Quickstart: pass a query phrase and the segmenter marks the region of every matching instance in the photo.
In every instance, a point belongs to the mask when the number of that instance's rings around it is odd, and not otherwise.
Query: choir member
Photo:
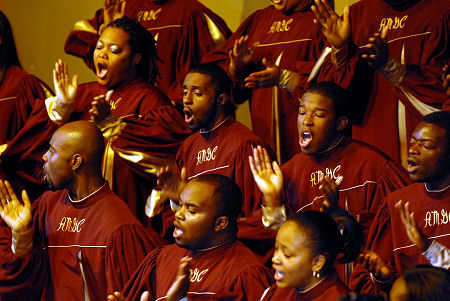
[[[253,158],[249,159],[255,179],[264,195],[266,213],[263,221],[268,226],[277,226],[285,220],[286,214],[283,207],[279,207],[282,203],[294,212],[326,208],[338,215],[343,210],[347,211],[363,224],[364,230],[368,229],[382,199],[389,193],[410,183],[406,173],[402,167],[377,150],[363,143],[353,140],[345,135],[345,129],[348,123],[348,98],[343,88],[332,82],[320,82],[309,87],[302,97],[298,114],[298,130],[301,152],[279,168],[276,162],[272,163],[261,148],[255,149]]]
[[[87,65],[94,71],[93,55],[97,39],[107,25],[116,19],[126,16],[137,21],[151,33],[157,42],[156,47],[160,59],[155,62],[161,75],[157,81],[157,86],[174,102],[182,105],[182,82],[190,67],[200,63],[204,55],[211,50],[223,46],[226,40],[231,34],[225,22],[216,14],[196,0],[148,0],[144,1],[136,0],[123,1],[119,0],[105,0],[103,9],[98,10],[93,19],[78,21],[74,26],[66,41],[65,52],[83,58]]]
[[[230,100],[231,80],[223,69],[213,63],[206,63],[192,68],[186,76],[183,84],[184,94],[183,100],[185,121],[188,126],[196,132],[185,140],[179,148],[176,158],[176,162],[179,170],[185,169],[185,178],[190,179],[205,173],[215,173],[224,175],[234,180],[241,189],[243,196],[243,201],[239,223],[239,229],[238,238],[242,240],[254,251],[263,254],[273,247],[275,232],[264,228],[261,222],[261,204],[262,196],[252,177],[246,158],[251,154],[254,147],[264,143],[254,133],[233,118],[234,107]],[[180,182],[177,172],[168,171],[161,182]],[[168,194],[171,199],[178,199],[180,189],[167,189],[163,188],[163,193]]]
[[[379,209],[370,229],[366,247],[370,252],[361,257],[361,264],[356,267],[353,274],[351,284],[354,289],[364,292],[379,292],[388,291],[393,279],[404,273],[405,268],[418,264],[431,264],[449,269],[450,264],[448,256],[450,224],[448,218],[450,207],[450,112],[442,111],[426,115],[418,125],[412,135],[410,141],[408,164],[408,170],[411,180],[415,183],[393,192],[386,197]],[[408,214],[411,219],[411,213],[418,232],[410,233],[413,229],[406,230],[402,221]],[[411,234],[419,236],[412,239],[413,245],[409,238]],[[408,226],[413,220],[405,220]]]
[[[101,161],[104,148],[104,141],[100,130],[92,123],[85,121],[76,121],[62,126],[54,134],[50,142],[50,147],[43,157],[45,163],[43,170],[51,191],[46,192],[31,205],[26,191],[22,191],[22,202],[18,199],[9,183],[0,181],[1,218],[11,229],[8,238],[2,228],[2,254],[0,294],[3,300],[106,300],[108,290],[122,288],[139,264],[148,253],[162,243],[156,233],[148,232],[131,213],[124,202],[110,190],[101,173]],[[9,240],[7,248],[4,244]]]
[[[450,3],[446,0],[429,1],[423,0],[362,0],[345,9],[342,17],[339,17],[327,3],[321,0],[316,0],[316,5],[313,9],[317,17],[316,22],[333,48],[331,58],[327,59],[319,75],[319,80],[332,80],[354,92],[354,100],[355,122],[353,126],[353,138],[363,141],[378,148],[396,161],[407,167],[408,139],[423,115],[439,110],[448,99],[442,84],[441,74],[443,66],[449,62],[448,30],[450,18]]]
[[[300,151],[295,133],[295,125],[298,108],[297,97],[301,96],[308,81],[314,66],[324,47],[324,40],[318,29],[311,25],[314,17],[311,8],[312,0],[271,0],[273,5],[257,11],[248,17],[228,40],[226,45],[221,50],[214,51],[207,56],[204,61],[217,61],[231,74],[235,84],[235,101],[241,103],[249,99],[252,123],[255,134],[276,151],[278,161],[283,163]]]
[[[158,300],[165,299],[172,300],[167,294],[173,283],[179,276],[179,265],[181,265],[187,280],[184,294],[189,298],[197,296],[233,296],[231,300],[258,300],[265,288],[273,282],[268,270],[264,267],[250,250],[237,240],[238,223],[237,219],[241,212],[242,196],[240,189],[233,180],[222,175],[212,174],[204,174],[191,179],[184,187],[177,202],[178,207],[175,216],[173,236],[176,244],[156,249],[147,256],[121,293],[117,292],[109,296],[107,300],[136,300],[147,290],[149,300]]]
[[[94,54],[94,64],[96,69],[97,81],[78,86],[76,75],[70,80],[66,64],[60,61],[55,64],[54,78],[57,97],[46,100],[48,115],[56,124],[63,124],[68,120],[91,119],[99,126],[108,142],[103,163],[103,173],[113,191],[123,198],[141,222],[146,223],[147,218],[144,213],[145,202],[156,182],[156,173],[160,166],[173,163],[176,152],[181,141],[192,132],[186,126],[181,116],[162,92],[154,86],[158,71],[156,64],[157,57],[154,39],[148,31],[133,19],[123,18],[109,23],[98,40]]]
[[[341,217],[337,224],[328,214],[317,211],[307,211],[292,215],[282,226],[277,233],[275,252],[272,259],[276,283],[265,291],[261,299],[265,301],[270,300],[336,300],[341,296],[349,292],[348,288],[344,284],[338,277],[334,268],[334,264],[338,255],[344,253],[338,260],[342,263],[351,261],[357,257],[362,246],[362,227],[350,216]],[[361,241],[360,245],[355,241]],[[342,229],[344,234],[341,234]]]
[[[17,140],[27,131],[27,121],[34,122],[39,118],[33,114],[35,107],[39,105],[40,99],[45,99],[46,95],[51,93],[47,86],[37,78],[22,69],[18,58],[14,39],[10,23],[4,13],[0,11],[0,131],[0,178],[4,180],[9,179],[15,186],[35,191],[41,192],[33,195],[38,196],[45,190],[45,185],[44,181],[40,180],[39,173],[41,166],[40,164],[42,153],[36,154],[36,149],[39,149],[40,144],[34,139],[29,139],[20,148],[17,144]],[[40,133],[35,128],[34,132]]]

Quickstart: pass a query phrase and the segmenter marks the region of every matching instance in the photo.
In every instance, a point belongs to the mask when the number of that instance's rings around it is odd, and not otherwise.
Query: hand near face
[[[351,31],[349,16],[349,7],[345,5],[342,17],[338,16],[330,5],[326,0],[315,0],[316,5],[312,5],[312,10],[315,15],[314,23],[317,25],[329,42],[334,48],[338,49],[342,48],[350,37]]]
[[[409,202],[405,203],[401,200],[394,205],[399,210],[402,222],[405,227],[407,234],[409,238],[421,251],[425,251],[429,247],[430,243],[426,236],[422,232],[417,225],[413,212],[410,213]]]
[[[230,64],[229,68],[229,72],[234,76],[238,76],[245,72],[247,66],[251,60],[253,55],[254,51],[259,44],[258,42],[257,42],[250,46],[248,46],[248,36],[244,36],[237,39],[236,38],[233,49],[229,51]]]
[[[76,75],[73,76],[72,80],[70,80],[68,70],[67,64],[61,60],[57,60],[59,61],[55,63],[55,67],[53,71],[53,78],[56,95],[58,100],[63,104],[70,104],[74,102],[76,96],[78,83],[78,76]]]
[[[124,17],[125,13],[125,11],[126,1],[118,0],[105,0],[104,3],[103,13],[104,15],[104,26],[106,26],[113,21],[120,18]]]
[[[170,166],[161,167],[157,174],[158,179],[157,183],[161,188],[161,192],[163,196],[172,200],[179,200],[181,192],[187,184],[186,175],[186,169],[187,168],[183,167],[180,174],[176,171]]]
[[[360,264],[365,268],[374,275],[376,279],[382,281],[386,281],[391,279],[391,272],[382,258],[377,254],[373,252],[369,251],[370,252],[360,254],[356,262]]]
[[[113,92],[113,90],[109,90],[106,94],[107,95],[101,95],[94,97],[93,101],[91,103],[92,107],[89,111],[91,115],[90,120],[98,124],[100,123],[109,116],[111,115],[111,110],[110,99]]]
[[[387,35],[388,27],[384,27],[381,33],[376,33],[371,37],[369,39],[369,43],[364,46],[366,50],[361,56],[363,58],[367,60],[370,66],[376,69],[380,69],[384,67],[388,61],[389,57],[388,49],[388,45],[386,41]]]
[[[260,145],[255,148],[253,148],[253,156],[249,156],[249,162],[253,177],[256,183],[263,194],[268,207],[276,207],[282,205],[280,200],[283,187],[283,174],[276,160],[272,162],[266,149],[262,148]]]
[[[264,88],[274,86],[278,84],[280,77],[281,72],[279,68],[271,62],[264,58],[263,58],[262,62],[266,68],[262,71],[251,73],[248,77],[244,79],[245,87],[250,88]]]
[[[180,263],[175,281],[171,286],[167,292],[167,296],[166,300],[171,301],[176,301],[180,300],[185,297],[188,291],[189,285],[189,274],[190,264],[193,258],[189,257],[183,257],[180,261]]]
[[[23,203],[18,199],[13,189],[8,181],[4,181],[0,180],[0,216],[11,229],[11,230],[20,233],[29,230],[31,226],[32,219],[31,204],[30,200],[25,190],[22,191],[22,195]]]

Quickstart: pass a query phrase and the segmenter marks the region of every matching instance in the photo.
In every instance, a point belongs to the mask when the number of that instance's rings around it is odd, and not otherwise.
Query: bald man
[[[44,300],[106,300],[107,292],[113,289],[122,288],[145,255],[161,243],[156,234],[148,232],[136,219],[122,200],[110,190],[101,173],[101,160],[104,148],[104,141],[100,130],[92,123],[85,121],[78,121],[64,125],[55,132],[50,142],[50,147],[43,157],[44,161],[43,173],[51,191],[46,192],[31,205],[26,192],[22,192],[23,203],[18,199],[9,183],[0,181],[0,213],[3,220],[11,229],[13,241],[4,226],[0,232],[0,253],[2,258],[0,272],[0,294],[3,300],[7,298],[25,300],[40,298]]]

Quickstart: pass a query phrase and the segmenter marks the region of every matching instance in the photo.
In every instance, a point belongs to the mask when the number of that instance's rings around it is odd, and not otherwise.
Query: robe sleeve
[[[178,47],[173,68],[177,78],[165,92],[169,98],[177,103],[182,104],[182,85],[185,77],[191,67],[201,63],[202,59],[208,52],[223,46],[228,38],[232,33],[224,21],[210,10],[195,10],[183,26],[183,33],[180,41],[178,41]]]
[[[93,54],[97,41],[99,37],[98,32],[99,28],[103,22],[103,8],[96,11],[94,18],[87,20],[81,20],[76,22],[71,31],[65,43],[64,48],[65,52],[67,53],[83,59],[87,66],[95,72],[95,67],[93,61]]]
[[[107,286],[108,292],[122,290],[125,285],[142,261],[148,254],[157,247],[163,245],[164,243],[155,232],[150,233],[151,229],[145,229],[140,225],[135,225],[125,225],[114,231],[107,243],[108,250],[106,254],[105,262],[108,288]]]
[[[33,204],[33,229],[34,233],[33,248],[30,254],[23,256],[16,256],[11,249],[11,230],[1,219],[0,222],[0,291],[1,300],[39,300],[47,280],[48,274],[48,259],[47,255],[43,250],[43,239],[41,229],[44,221],[39,217],[38,211],[40,200],[36,200]]]
[[[157,259],[161,251],[162,247],[158,247],[146,256],[140,265],[135,272],[130,278],[122,292],[123,295],[129,300],[139,300],[143,292],[149,291],[150,295],[149,297],[149,301],[156,301],[156,275]]]
[[[365,201],[370,202],[365,207],[368,211],[357,212],[360,217],[360,222],[363,226],[364,229],[369,229],[373,219],[374,219],[375,215],[383,200],[387,195],[396,190],[411,184],[411,181],[407,172],[398,164],[398,163],[388,160],[382,170],[381,174],[378,178],[376,189],[372,198],[368,197]]]
[[[397,274],[394,264],[393,249],[393,242],[391,222],[391,217],[386,199],[384,199],[370,227],[365,249],[372,251],[379,255],[385,262],[393,275]],[[383,284],[375,282],[369,271],[362,267],[361,265],[357,264],[352,273],[349,286],[351,290],[365,294],[386,294],[391,283]]]
[[[243,205],[240,217],[238,221],[238,238],[246,244],[249,248],[258,253],[264,254],[273,247],[276,231],[265,228],[261,221],[262,219],[262,207],[261,209],[263,195],[254,181],[248,161],[248,156],[252,155],[252,148],[262,144],[260,141],[244,142],[236,151],[233,165],[235,166],[234,179],[237,185],[241,188],[243,200]],[[275,158],[269,146],[263,145],[269,152],[271,158]]]

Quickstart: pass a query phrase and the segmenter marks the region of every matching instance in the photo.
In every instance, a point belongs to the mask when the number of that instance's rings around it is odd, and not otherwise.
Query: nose
[[[273,264],[277,264],[276,265],[280,264],[280,260],[278,254],[278,250],[275,250],[274,253],[273,257],[272,255],[272,260]]]
[[[192,104],[192,93],[188,91],[186,92],[184,92],[183,99],[183,103],[184,105],[191,104]]]
[[[184,220],[183,206],[179,206],[176,211],[175,214],[175,219],[178,220]]]
[[[419,142],[415,141],[417,142],[410,143],[410,146],[408,151],[409,155],[416,155],[420,153],[419,146]]]
[[[302,125],[307,126],[312,126],[313,124],[313,114],[311,113],[306,113],[303,115],[299,115],[299,119],[300,117],[302,120]]]
[[[48,150],[42,157],[42,159],[45,161],[43,162],[48,162],[48,155],[47,157]]]

